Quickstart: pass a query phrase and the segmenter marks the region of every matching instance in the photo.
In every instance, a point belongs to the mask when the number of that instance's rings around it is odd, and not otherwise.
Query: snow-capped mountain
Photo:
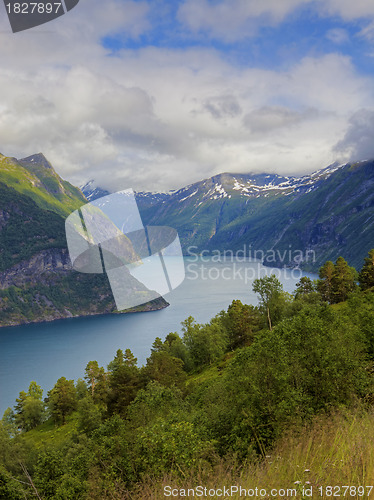
[[[80,185],[80,189],[83,193],[89,202],[107,195],[111,193],[110,192],[99,187],[97,187],[94,180],[89,180],[85,185],[81,186]]]
[[[283,176],[276,174],[239,174],[223,173],[187,186],[177,190],[173,190],[166,193],[150,192],[136,192],[137,201],[147,206],[166,202],[171,199],[181,202],[199,200],[199,203],[209,200],[216,200],[226,198],[230,199],[234,196],[251,197],[267,197],[275,194],[290,195],[294,193],[303,193],[313,191],[320,181],[326,179],[344,165],[334,164],[308,175],[300,177],[290,176]],[[92,180],[80,188],[89,201],[109,194],[109,192],[95,185],[95,181]]]
[[[319,170],[310,175],[299,177],[292,176],[288,177],[275,174],[237,174],[225,173],[217,175],[205,180],[192,184],[162,197],[163,202],[169,197],[182,202],[189,200],[199,200],[199,203],[209,200],[215,200],[227,198],[229,199],[235,196],[249,197],[253,198],[267,197],[275,194],[288,195],[295,193],[304,193],[312,191],[317,186],[319,182],[326,179],[344,165],[333,165]],[[148,197],[148,193],[142,193],[142,198]],[[155,197],[152,193],[149,198]]]
[[[185,254],[192,245],[196,251],[209,250],[241,249],[245,244],[255,249],[284,251],[292,247],[303,252],[310,250],[315,252],[315,261],[303,267],[315,270],[327,260],[334,260],[340,255],[358,266],[367,253],[374,245],[374,160],[369,160],[343,165],[334,164],[303,177],[285,176],[274,174],[239,174],[223,173],[168,193],[135,193],[143,222],[147,225],[165,225],[177,228]],[[92,200],[101,192],[84,188],[83,192]],[[285,265],[293,265],[292,260]]]

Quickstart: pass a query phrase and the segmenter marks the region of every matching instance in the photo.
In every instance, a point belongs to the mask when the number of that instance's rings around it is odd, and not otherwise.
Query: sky
[[[374,4],[371,0],[83,0],[67,14],[45,25],[15,34],[11,32],[3,3],[0,7],[0,150],[3,155],[21,158],[42,151],[62,177],[79,186],[93,178],[97,185],[112,191],[131,187],[137,190],[160,191],[175,189],[222,172],[244,173],[265,172],[299,176],[338,162],[356,161],[374,157]]]

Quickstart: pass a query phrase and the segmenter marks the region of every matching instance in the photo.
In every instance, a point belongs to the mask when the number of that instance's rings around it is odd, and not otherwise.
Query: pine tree
[[[365,258],[363,267],[359,274],[359,283],[362,290],[366,290],[370,288],[374,287],[374,249],[369,251],[368,257]]]
[[[322,298],[332,304],[345,301],[350,293],[355,290],[357,275],[355,268],[349,266],[346,260],[340,256],[334,265],[331,261],[327,261],[321,268],[319,274],[320,278],[317,283],[317,291],[321,294]]]
[[[332,302],[333,294],[333,278],[335,270],[335,267],[332,261],[327,261],[319,270],[319,279],[317,283],[317,290],[322,295],[322,299],[330,303]]]
[[[72,412],[77,406],[77,399],[76,390],[73,380],[68,380],[64,377],[60,377],[54,387],[48,393],[47,401],[51,415],[56,422],[61,421],[63,425],[66,420],[66,416]]]
[[[307,296],[308,295],[314,292],[315,292],[315,285],[312,280],[308,277],[304,276],[300,280],[296,285],[295,296],[296,299]]]
[[[352,267],[349,266],[347,262],[343,257],[339,257],[336,262],[334,269],[334,273],[332,281],[333,303],[337,303],[345,301],[350,293],[356,288],[356,270]]]
[[[252,305],[242,304],[241,300],[234,300],[228,308],[227,312],[222,312],[221,317],[224,326],[228,332],[230,347],[232,350],[242,346],[250,344],[253,340],[255,332],[259,331],[262,327],[263,321],[262,315],[258,308]]]
[[[118,365],[117,369],[110,372],[108,382],[108,409],[110,413],[123,413],[132,400],[135,398],[138,391],[142,386],[142,379],[140,375],[140,371],[137,365],[137,360],[130,349],[126,349],[123,358],[123,362]]]
[[[16,399],[15,414],[15,421],[19,429],[26,431],[31,430],[43,422],[45,412],[45,408],[42,399],[43,391],[39,385],[33,380],[30,384],[28,392],[22,391],[19,394],[19,398]]]
[[[85,372],[86,373],[85,378],[88,382],[91,389],[91,395],[94,396],[95,390],[97,385],[104,376],[104,368],[99,366],[97,361],[89,361],[86,367]]]

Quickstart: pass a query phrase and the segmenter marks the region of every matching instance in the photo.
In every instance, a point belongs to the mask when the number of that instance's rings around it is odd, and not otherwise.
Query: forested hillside
[[[305,277],[300,280],[293,295],[285,293],[274,275],[254,280],[253,289],[259,296],[259,306],[246,305],[237,300],[206,324],[197,324],[191,316],[182,323],[182,335],[170,331],[164,339],[156,338],[146,365],[140,368],[130,349],[119,349],[107,367],[100,367],[94,359],[87,364],[83,378],[75,381],[61,377],[43,399],[43,391],[34,380],[19,396],[14,407],[6,411],[0,425],[0,497],[12,499],[31,498],[35,495],[47,499],[163,498],[166,484],[178,488],[200,484],[215,487],[239,483],[246,487],[294,488],[300,494],[303,487],[321,488],[333,484],[368,488],[374,480],[374,456],[368,440],[373,436],[374,370],[374,253],[373,249],[365,260],[359,274],[341,257],[324,265],[316,283]],[[321,498],[329,497],[324,489]]]

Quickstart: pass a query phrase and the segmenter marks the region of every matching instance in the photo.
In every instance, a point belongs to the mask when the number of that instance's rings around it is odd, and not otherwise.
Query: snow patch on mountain
[[[233,197],[239,197],[254,198],[284,195],[288,196],[295,193],[305,193],[310,192],[317,186],[319,182],[327,178],[345,165],[335,163],[308,175],[300,177],[290,176],[283,176],[276,174],[238,174],[224,173],[184,187],[178,190],[173,190],[166,192],[136,192],[136,199],[144,205],[148,206],[173,200],[178,203],[186,203],[198,206],[203,202],[210,200],[216,200],[229,199]],[[81,189],[89,201],[110,193],[94,185],[94,181],[90,181]]]

